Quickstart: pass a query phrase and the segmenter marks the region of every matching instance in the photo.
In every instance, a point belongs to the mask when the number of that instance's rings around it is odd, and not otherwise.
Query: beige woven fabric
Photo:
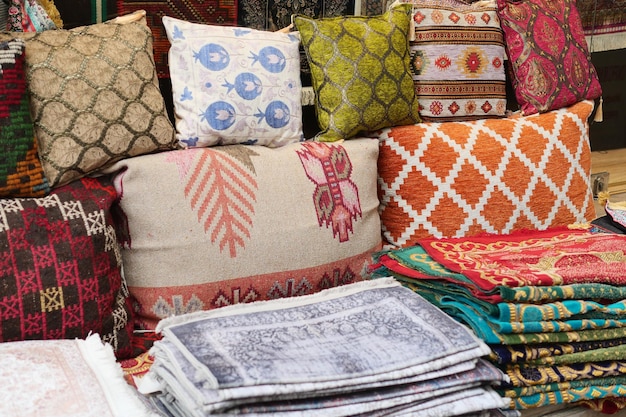
[[[171,315],[243,302],[307,294],[325,288],[360,280],[360,274],[372,251],[380,247],[381,239],[376,180],[378,141],[374,139],[355,139],[341,144],[297,143],[278,148],[244,145],[222,146],[173,151],[127,159],[117,164],[114,169],[125,169],[116,176],[116,187],[121,196],[120,204],[128,224],[127,240],[123,254],[124,267],[129,289],[141,306],[140,315],[146,327],[154,326],[157,320]]]
[[[38,33],[3,33],[0,40],[16,36],[26,38],[27,79],[31,100],[31,110],[44,171],[52,186],[59,186],[98,170],[120,159],[174,147],[174,129],[168,117],[159,87],[152,54],[152,34],[144,20],[125,24],[109,23],[97,24],[69,30],[51,30]]]

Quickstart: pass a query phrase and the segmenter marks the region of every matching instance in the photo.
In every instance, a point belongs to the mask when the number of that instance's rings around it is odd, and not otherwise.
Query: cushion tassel
[[[605,191],[601,191],[603,192],[599,192],[597,197],[597,201],[600,206],[604,207],[605,205],[609,200],[610,196],[609,192]]]
[[[593,121],[596,122],[602,122],[603,120],[603,99],[604,98],[600,97],[599,102]]]

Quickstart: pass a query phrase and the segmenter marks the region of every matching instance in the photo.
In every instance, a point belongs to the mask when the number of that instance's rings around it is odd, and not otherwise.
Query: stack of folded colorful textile
[[[511,400],[511,408],[522,410],[552,404],[566,404],[605,398],[626,398],[626,235],[595,233],[580,229],[554,228],[544,231],[526,231],[503,235],[487,235],[450,239],[422,239],[414,246],[377,253],[370,277],[393,276],[457,320],[469,326],[493,350],[489,359],[510,377],[510,382],[497,391]]]
[[[478,416],[505,415],[497,410],[509,403],[491,388],[507,379],[499,369],[481,358],[490,352],[488,346],[470,331],[415,293],[405,288],[391,277],[352,284],[301,297],[237,305],[165,319],[156,328],[164,337],[153,346],[154,363],[138,387],[162,409],[174,416],[197,416],[232,414],[284,416],[390,416],[394,415],[445,416],[467,415]]]

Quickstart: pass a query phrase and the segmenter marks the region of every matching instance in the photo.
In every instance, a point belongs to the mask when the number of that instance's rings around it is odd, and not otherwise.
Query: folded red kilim
[[[618,285],[626,285],[626,235],[592,233],[585,230],[572,230],[564,228],[552,229],[541,231],[526,231],[505,235],[484,235],[464,238],[438,239],[432,238],[420,240],[419,244],[427,251],[430,256],[450,270],[461,273],[485,290],[491,290],[498,286],[516,287],[521,286],[552,286],[579,283],[602,283]]]

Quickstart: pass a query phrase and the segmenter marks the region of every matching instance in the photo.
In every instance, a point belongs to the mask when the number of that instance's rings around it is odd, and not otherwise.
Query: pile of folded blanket
[[[581,403],[607,399],[619,404],[626,395],[626,234],[597,233],[581,228],[552,228],[544,231],[524,231],[503,235],[484,235],[460,238],[440,239],[432,238],[420,240],[413,246],[379,252],[370,270],[372,278],[392,276],[474,331],[491,349],[490,360],[509,377],[511,381],[498,388],[498,393],[510,399],[510,408],[521,410],[550,405]]]
[[[492,388],[508,379],[497,367],[482,358],[490,352],[488,346],[468,329],[392,277],[345,285],[305,296],[230,306],[219,309],[177,316],[160,321],[157,331],[164,337],[153,346],[154,363],[138,388],[165,413],[174,416],[198,416],[234,414],[284,416],[392,416],[396,415],[443,416],[469,415],[476,416],[503,416],[499,409],[509,403]]]

